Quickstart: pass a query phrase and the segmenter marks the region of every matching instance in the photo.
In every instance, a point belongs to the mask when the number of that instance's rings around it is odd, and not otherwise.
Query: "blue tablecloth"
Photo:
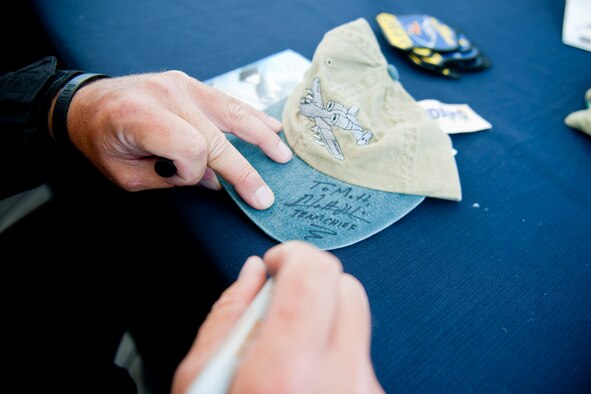
[[[311,58],[325,31],[362,16],[369,20],[388,60],[398,68],[402,84],[416,100],[430,98],[449,103],[467,103],[494,126],[491,131],[452,136],[463,192],[463,202],[428,199],[403,219],[359,244],[334,251],[346,268],[366,286],[374,318],[372,355],[379,380],[388,392],[411,393],[458,392],[591,392],[591,137],[563,125],[564,116],[584,107],[584,92],[591,87],[591,53],[562,44],[561,37],[565,1],[557,0],[488,1],[484,0],[340,1],[273,1],[101,0],[36,0],[35,7],[67,66],[114,75],[179,68],[202,81],[289,48]],[[233,280],[247,255],[260,254],[275,243],[244,215],[225,193],[185,187],[172,191],[170,201],[195,241],[196,251],[208,257],[222,277]],[[492,68],[451,81],[420,71],[387,46],[374,19],[382,11],[398,14],[428,13],[463,31],[492,61]]]

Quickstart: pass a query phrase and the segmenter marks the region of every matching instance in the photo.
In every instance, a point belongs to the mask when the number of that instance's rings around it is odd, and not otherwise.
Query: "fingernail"
[[[278,130],[282,129],[282,123],[276,119],[270,116],[268,116],[269,122],[271,127]]]
[[[209,189],[214,190],[221,190],[222,186],[217,177],[214,171],[209,168],[207,168],[202,178],[199,182],[200,185]]]
[[[292,156],[293,156],[292,152],[289,148],[283,141],[284,140],[280,140],[278,144],[279,152],[286,162],[290,160],[291,160]]]
[[[238,275],[238,280],[242,280],[247,279],[256,275],[259,275],[258,272],[266,270],[265,266],[261,258],[257,256],[250,256],[245,262]]]
[[[274,201],[274,195],[270,188],[265,185],[263,185],[258,188],[254,194],[254,199],[257,205],[258,209],[266,209],[273,205]]]

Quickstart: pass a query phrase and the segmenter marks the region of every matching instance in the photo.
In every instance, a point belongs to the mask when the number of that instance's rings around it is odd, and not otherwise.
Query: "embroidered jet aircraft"
[[[339,160],[344,160],[344,156],[339,144],[332,130],[332,125],[346,131],[351,131],[355,138],[357,145],[367,145],[373,136],[373,132],[365,130],[361,127],[357,118],[357,114],[360,109],[356,106],[352,106],[348,109],[343,105],[330,99],[325,107],[321,95],[319,78],[313,79],[313,86],[311,90],[306,89],[306,97],[302,97],[300,104],[300,113],[315,122],[315,126],[311,128],[315,135],[316,142],[324,146],[333,157]]]

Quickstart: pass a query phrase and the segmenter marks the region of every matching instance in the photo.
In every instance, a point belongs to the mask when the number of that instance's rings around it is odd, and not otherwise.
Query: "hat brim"
[[[234,187],[222,178],[220,180],[231,197],[252,221],[269,236],[278,241],[303,240],[311,243],[324,250],[331,250],[347,246],[368,238],[399,220],[406,215],[424,200],[424,196],[386,192],[352,185],[338,180],[314,169],[295,155],[288,163],[282,164],[275,162],[265,155],[259,148],[232,135],[228,135],[228,139],[234,146],[255,168],[275,194],[275,202],[268,210],[258,210],[251,207],[238,195]],[[281,119],[285,99],[265,109],[265,112],[276,119]],[[286,141],[282,131],[279,136]]]

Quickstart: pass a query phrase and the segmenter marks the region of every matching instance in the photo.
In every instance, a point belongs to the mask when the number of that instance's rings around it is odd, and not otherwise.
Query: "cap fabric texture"
[[[313,62],[304,79],[287,99],[282,119],[286,138],[294,152],[302,159],[317,170],[351,184],[384,191],[421,195],[460,201],[461,197],[460,182],[450,139],[405,90],[400,83],[389,76],[387,63],[368,22],[361,18],[331,30],[325,34],[314,55]]]
[[[281,242],[296,239],[308,241],[325,250],[344,247],[365,239],[398,221],[423,201],[426,195],[459,201],[461,195],[458,176],[449,136],[444,133],[394,78],[398,75],[381,54],[378,43],[367,21],[359,19],[329,31],[318,46],[311,65],[302,82],[289,97],[267,108],[264,112],[283,121],[284,133],[279,134],[291,147],[295,154],[290,162],[281,165],[268,158],[259,148],[228,134],[228,139],[255,168],[275,193],[275,204],[266,210],[256,210],[243,201],[232,185],[221,179],[224,186],[233,199],[252,221],[271,237]]]

